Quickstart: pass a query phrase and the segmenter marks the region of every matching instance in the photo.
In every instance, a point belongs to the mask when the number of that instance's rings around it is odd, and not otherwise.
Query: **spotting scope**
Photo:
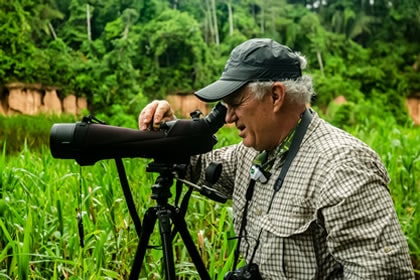
[[[211,151],[217,140],[214,134],[224,125],[226,112],[226,108],[219,102],[207,116],[201,118],[198,113],[190,119],[179,119],[162,123],[159,130],[153,131],[145,131],[109,125],[99,122],[94,122],[92,117],[85,117],[82,121],[75,123],[54,123],[50,132],[50,149],[53,157],[61,159],[74,159],[80,166],[92,165],[98,161],[106,159],[123,158],[133,158],[137,157],[153,159],[157,162],[178,164],[179,163],[188,163],[190,156]]]

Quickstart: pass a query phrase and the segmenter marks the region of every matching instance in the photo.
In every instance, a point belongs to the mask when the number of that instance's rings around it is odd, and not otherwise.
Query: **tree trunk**
[[[91,31],[90,14],[90,5],[88,4],[86,4],[86,12],[87,28],[88,40],[91,41]]]
[[[320,67],[321,75],[324,76],[324,70],[322,58],[321,53],[320,51],[317,51],[317,56],[318,62]]]
[[[49,21],[48,26],[55,41],[57,38],[57,36],[55,32],[54,28],[50,22]]]
[[[218,45],[220,44],[218,28],[217,20],[216,7],[215,0],[211,0],[212,6],[213,21],[214,27],[215,44]]]
[[[228,4],[227,2],[228,7],[229,19],[229,33],[231,37],[233,34],[234,28],[233,24],[233,20],[232,5],[231,0],[229,0]]]
[[[261,34],[264,34],[265,30],[265,26],[264,28],[265,24],[264,22],[265,18],[265,12],[264,5],[261,5],[261,13],[260,26],[260,30]]]
[[[129,28],[130,25],[127,23],[124,30],[123,35],[123,40],[126,40],[128,38]]]
[[[205,33],[206,42],[209,44],[213,39],[213,34],[214,34],[212,18],[211,4],[210,4],[209,0],[205,0],[206,7],[205,16],[205,26],[206,26],[208,30],[205,31],[209,31]],[[207,35],[210,34],[209,36]]]

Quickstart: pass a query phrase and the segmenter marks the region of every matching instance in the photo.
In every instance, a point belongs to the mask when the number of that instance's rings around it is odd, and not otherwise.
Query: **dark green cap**
[[[302,76],[299,57],[288,47],[280,44],[272,39],[262,38],[256,38],[244,42],[233,49],[220,79],[194,93],[197,97],[206,102],[211,102],[220,100],[233,93],[249,82],[256,81],[280,81],[292,79],[296,79]]]

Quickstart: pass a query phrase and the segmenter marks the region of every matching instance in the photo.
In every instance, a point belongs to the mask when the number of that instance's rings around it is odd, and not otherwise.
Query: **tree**
[[[146,96],[163,97],[166,93],[173,92],[190,92],[193,88],[201,86],[208,77],[208,73],[205,73],[204,66],[209,60],[206,46],[202,37],[199,24],[188,14],[174,10],[167,10],[142,28],[139,39],[139,43],[141,56],[136,64],[141,71],[141,82]]]
[[[140,87],[138,83],[139,73],[133,66],[132,59],[136,54],[136,48],[133,41],[122,38],[113,41],[114,49],[103,57],[98,68],[93,71],[93,74],[96,80],[101,81],[97,86],[96,93],[92,98],[92,103],[95,110],[99,109],[103,112],[109,112],[110,108],[113,104],[124,104],[135,97],[136,94],[140,93]]]
[[[2,20],[0,24],[0,48],[1,52],[0,59],[0,74],[1,72],[0,81],[3,83],[18,81],[25,81],[31,77],[26,77],[22,72],[31,62],[26,59],[34,52],[35,46],[32,41],[31,34],[32,29],[29,18],[30,13],[25,9],[32,2],[28,1],[11,2],[13,1],[0,1],[0,17]]]
[[[84,0],[71,0],[69,8],[69,13],[68,18],[60,29],[59,36],[63,38],[64,42],[72,48],[76,50],[80,48],[83,42],[89,39],[88,21],[86,9],[87,8],[86,4]]]
[[[55,2],[55,0],[39,0],[32,2],[32,6],[25,8],[29,13],[29,23],[32,29],[32,38],[37,46],[46,47],[52,39],[56,39],[57,35],[54,27],[52,23],[55,20],[60,20],[64,18],[64,14],[59,11]]]
[[[206,6],[206,17],[208,25],[208,29],[210,32],[210,40],[207,42],[209,43],[211,42],[216,44],[217,45],[221,44],[220,43],[219,30],[218,24],[218,20],[216,6],[216,0],[205,0]]]
[[[138,18],[138,14],[136,10],[129,8],[125,10],[124,10],[121,18],[124,24],[124,32],[123,39],[127,39],[130,27],[132,25],[136,22]]]
[[[374,39],[378,39],[384,41],[392,41],[401,40],[419,44],[420,40],[419,33],[420,35],[420,1],[416,0],[392,1],[376,0],[372,6],[371,14],[381,19],[381,21],[376,23],[374,27]]]

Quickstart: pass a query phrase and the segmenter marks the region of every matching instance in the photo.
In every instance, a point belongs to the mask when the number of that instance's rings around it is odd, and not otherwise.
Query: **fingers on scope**
[[[155,100],[149,104],[143,109],[139,115],[138,121],[138,125],[140,130],[158,130],[163,121],[170,121],[176,119],[174,114],[169,103],[165,100]]]

